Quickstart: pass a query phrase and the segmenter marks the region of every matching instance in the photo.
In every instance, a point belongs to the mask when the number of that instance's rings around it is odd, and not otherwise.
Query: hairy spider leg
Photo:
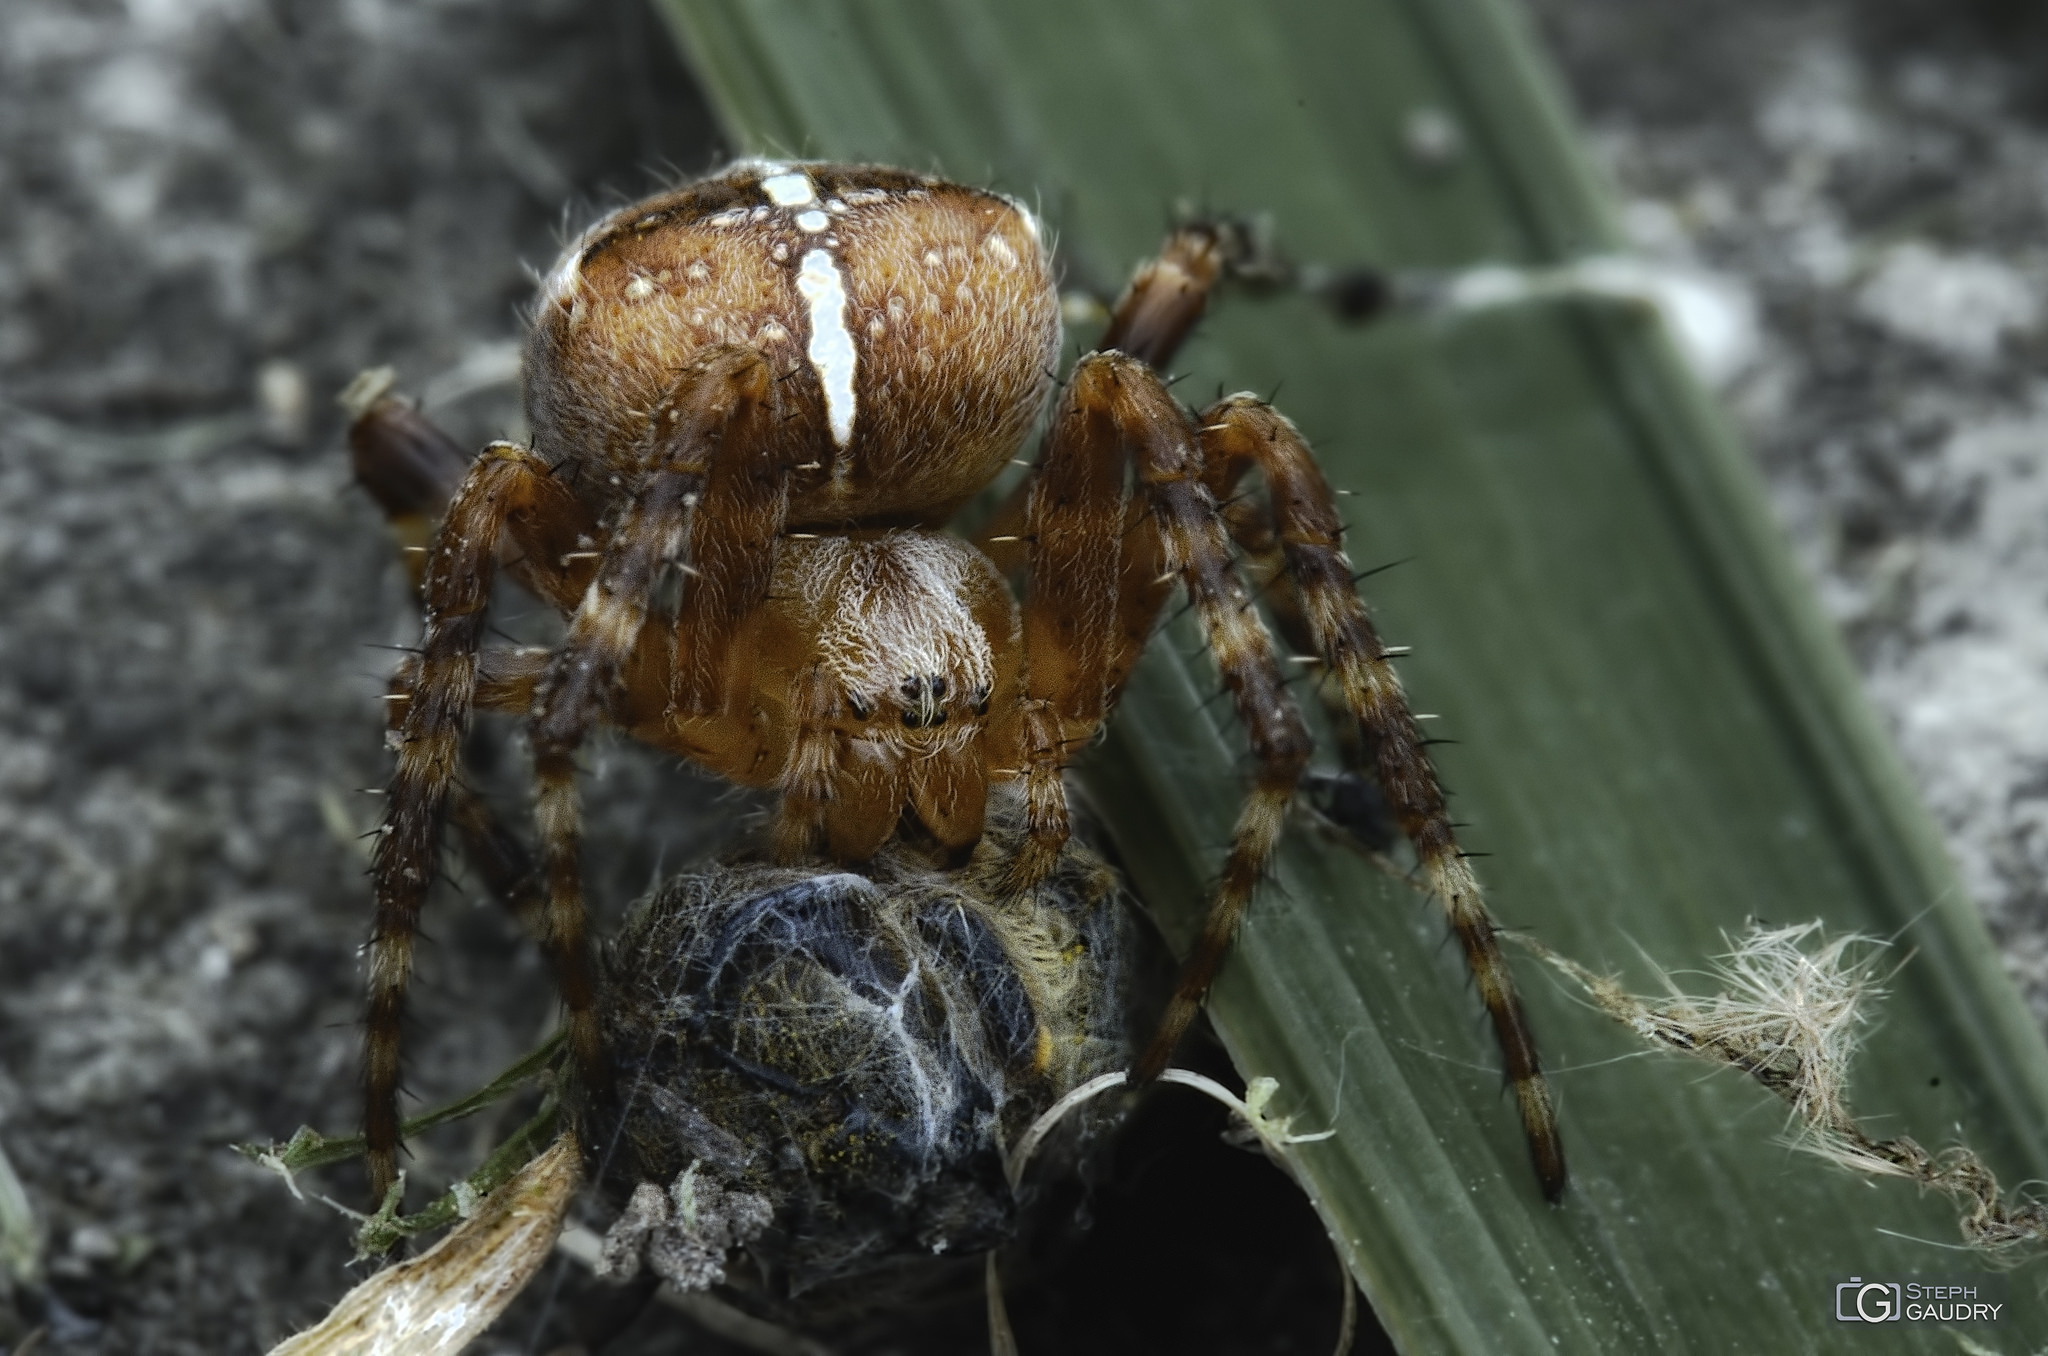
[[[472,461],[457,442],[405,400],[384,393],[355,414],[347,433],[355,478],[382,510],[391,526],[416,593],[423,589],[429,544]],[[536,942],[547,944],[545,903],[532,855],[489,804],[458,777],[451,786],[447,817],[459,840],[466,863]],[[507,564],[518,581],[566,613],[588,585],[590,555],[553,549],[594,529],[578,503],[565,497],[552,505],[558,512],[536,521],[527,514],[513,543],[519,554]],[[548,656],[543,647],[481,651],[473,705],[489,711],[525,711]],[[399,734],[417,676],[417,664],[409,659],[394,677],[386,705],[390,729]]]
[[[1152,504],[1141,494],[1123,503],[1124,462],[1117,456],[1067,462],[1058,475],[1066,482],[1047,492],[1098,506],[1120,504],[1120,563],[1111,568],[1106,562],[1110,516],[1050,514],[1053,530],[1083,534],[1053,545],[1047,560],[1085,561],[1090,574],[1067,587],[1037,571],[1031,583],[1050,606],[1040,612],[1042,624],[1052,607],[1068,604],[1087,609],[1106,596],[1116,599],[1113,631],[1057,638],[1056,643],[1078,645],[1073,666],[1103,674],[1104,700],[1089,725],[1099,724],[1144,648],[1177,576],[1167,565],[1167,538],[1154,528]],[[1116,351],[1156,369],[1169,363],[1200,319],[1225,263],[1217,229],[1195,222],[1170,234],[1157,257],[1139,266],[1114,307],[1096,351]],[[1031,517],[1034,495],[1049,476],[1051,433],[1037,473],[1020,483],[975,537],[974,542],[1007,575],[1026,565],[1041,525]],[[1018,887],[1041,876],[1065,836],[1064,801],[1041,768],[1035,778],[1026,770],[1027,795],[1041,828],[1026,837],[1026,852],[1012,872]],[[1065,738],[1047,712],[1034,706],[1020,713],[1020,740],[1026,748],[1044,750]],[[1073,745],[1057,756],[1061,766],[1072,757]],[[1112,570],[1108,594],[1104,593],[1104,570]],[[1064,594],[1064,604],[1051,604],[1053,594]]]
[[[417,597],[424,587],[428,547],[446,509],[459,488],[472,460],[455,440],[402,399],[384,393],[355,415],[346,434],[355,478],[383,512],[401,549],[401,557]],[[538,940],[543,904],[533,887],[531,856],[503,826],[485,802],[458,779],[451,785],[449,817],[464,844],[466,857],[484,879],[487,887]],[[417,679],[417,663],[409,658],[394,675],[385,706],[389,728],[398,735]],[[479,690],[477,705],[491,705]]]
[[[841,714],[833,685],[821,664],[811,664],[796,679],[791,712],[795,728],[789,755],[780,779],[782,796],[772,831],[772,846],[777,860],[791,863],[811,853],[825,830],[828,812],[834,797],[839,761],[834,722]],[[848,839],[876,837],[875,847],[894,825],[894,807],[889,808],[889,822],[865,833],[841,831]],[[844,845],[858,850],[865,843],[849,842]]]
[[[474,462],[451,437],[402,399],[385,394],[352,420],[348,433],[354,477],[387,515],[416,589],[423,592],[428,544]],[[594,574],[592,543],[598,528],[587,510],[564,488],[559,487],[522,512],[508,542],[499,543],[500,564],[519,585],[565,614],[574,609]]]
[[[1133,1075],[1141,1083],[1157,1077],[1200,1006],[1282,830],[1287,809],[1312,748],[1309,733],[1285,685],[1263,623],[1237,573],[1220,515],[1205,485],[1195,432],[1157,375],[1146,365],[1121,353],[1095,353],[1077,365],[1055,419],[1031,512],[1032,558],[1024,621],[1027,708],[1043,715],[1026,750],[1027,847],[1019,853],[1015,883],[1024,885],[1067,835],[1067,818],[1059,771],[1097,727],[1117,694],[1106,680],[1135,635],[1150,633],[1152,619],[1120,610],[1115,590],[1123,554],[1130,549],[1117,536],[1123,521],[1121,447],[1136,454],[1137,492],[1158,542],[1162,573],[1178,577],[1189,594],[1250,743],[1256,769],[1202,931],[1155,1037]],[[1149,592],[1154,615],[1163,590]]]
[[[551,552],[562,525],[588,521],[583,508],[532,452],[500,442],[485,449],[464,477],[429,553],[424,582],[425,632],[398,720],[398,765],[388,789],[386,815],[373,860],[375,916],[370,948],[365,1068],[365,1133],[373,1198],[381,1202],[396,1178],[400,1123],[397,1104],[403,1007],[422,906],[437,869],[442,830],[460,761],[460,745],[477,692],[479,643],[501,541],[508,536],[521,547],[535,575],[563,574]],[[588,1023],[589,963],[578,938],[551,931],[548,943],[574,1024],[579,993]]]
[[[402,399],[383,393],[352,418],[347,436],[355,478],[383,512],[401,549],[401,555],[416,594],[423,588],[428,545],[473,460],[453,439]]]
[[[491,806],[458,775],[450,782],[445,819],[455,832],[466,865],[476,874],[488,894],[502,904],[531,938],[545,948],[547,944],[546,899],[532,855]],[[548,656],[546,649],[524,648],[517,650],[484,650],[478,656],[478,672],[472,702],[474,710],[525,711]],[[386,701],[387,721],[394,736],[401,737],[405,711],[417,682],[418,664],[409,658],[394,675]]]
[[[586,1097],[598,1107],[610,1100],[611,1082],[589,966],[580,870],[580,818],[574,757],[592,723],[611,715],[615,688],[640,642],[658,577],[667,565],[696,572],[675,634],[686,635],[698,625],[696,653],[676,655],[671,701],[716,713],[732,698],[719,680],[721,663],[738,664],[740,648],[726,644],[734,624],[758,607],[766,593],[775,539],[782,529],[784,471],[770,463],[775,421],[773,380],[765,359],[749,348],[721,347],[696,360],[650,419],[653,453],[612,528],[596,571],[536,692],[527,718],[536,780],[536,809],[548,887],[548,932],[558,956],[579,958],[562,969],[561,984],[569,1037]],[[696,511],[708,498],[717,506],[702,515]]]
[[[1305,444],[1285,419],[1249,397],[1234,397],[1200,419],[1204,426],[1225,422],[1230,411],[1259,411],[1256,422],[1270,425],[1241,446],[1247,414],[1230,418],[1231,428],[1202,432],[1204,482],[1289,644],[1322,657],[1336,683],[1318,689],[1333,712],[1340,757],[1348,770],[1371,769],[1388,797],[1458,935],[1495,1027],[1545,1195],[1555,1198],[1566,1180],[1561,1141],[1527,1021],[1468,863],[1459,855],[1441,792],[1394,674],[1356,596],[1332,496]],[[1198,223],[1172,234],[1158,257],[1140,268],[1115,307],[1099,348],[1120,350],[1157,368],[1168,362],[1202,316],[1207,297],[1228,263],[1219,231]],[[1117,621],[1107,660],[1107,703],[1111,705],[1144,647],[1173,583],[1164,534],[1142,530],[1151,508],[1140,495],[1125,509],[1123,559],[1117,587]],[[1027,481],[984,529],[979,541],[1005,569],[1027,549]],[[1287,504],[1282,524],[1264,502],[1235,498],[1235,486],[1250,466],[1281,462],[1268,484],[1306,491],[1315,508],[1308,523],[1298,502]],[[1173,1010],[1140,1071],[1163,1065],[1212,975],[1198,978],[1192,961]],[[1041,775],[1038,790],[1041,817],[1050,825],[1061,813]],[[1360,657],[1341,666],[1332,659],[1332,645],[1351,645]],[[1292,573],[1294,586],[1267,592],[1283,573]]]
[[[352,421],[349,437],[355,474],[392,523],[416,587],[424,585],[426,546],[471,464],[455,441],[404,401],[387,395],[375,401]],[[537,506],[512,512],[495,556],[517,581],[567,616],[576,610],[596,573],[598,528],[581,502],[554,481],[554,493],[540,486]],[[550,896],[530,852],[489,804],[455,775],[447,785],[444,821],[454,832],[467,865],[538,943],[551,950]],[[736,775],[761,761],[762,752],[733,737],[733,721],[709,717],[678,717],[674,708],[676,645],[642,646],[633,658],[627,680],[643,719],[637,736]],[[477,652],[471,708],[525,716],[548,670],[551,654],[545,647],[487,648]],[[419,682],[420,659],[412,656],[395,673],[387,709],[391,728],[402,738],[407,711]],[[672,719],[694,737],[679,744],[669,736]],[[557,974],[565,994],[575,990],[574,975]],[[695,598],[700,613],[706,611],[702,592]]]
[[[472,461],[457,442],[406,401],[385,393],[356,413],[347,434],[355,478],[383,511],[397,541],[416,594],[424,587],[428,546]],[[545,906],[531,854],[487,803],[457,777],[451,788],[448,819],[462,845],[464,858],[492,896],[504,904],[534,940],[545,943]],[[474,705],[485,710],[524,710],[546,659],[547,651],[531,647],[513,651],[481,652]],[[390,728],[398,734],[417,677],[417,665],[408,659],[395,676],[386,704]],[[571,572],[557,560],[556,606],[566,609],[587,585],[588,568]],[[534,574],[545,562],[515,572],[544,584],[549,576]],[[545,531],[536,524],[528,540]],[[573,530],[577,514],[565,525]]]
[[[1531,1031],[1475,874],[1461,853],[1446,812],[1445,798],[1397,676],[1357,594],[1333,495],[1308,445],[1291,422],[1253,395],[1236,395],[1200,415],[1200,438],[1211,492],[1227,501],[1246,472],[1256,467],[1266,484],[1270,524],[1293,584],[1282,610],[1298,616],[1363,747],[1372,752],[1381,789],[1414,850],[1429,890],[1436,897],[1458,939],[1495,1031],[1545,1196],[1555,1200],[1565,1188],[1566,1169],[1559,1130]]]
[[[532,853],[484,797],[458,778],[451,789],[447,822],[454,831],[465,862],[489,894],[505,905],[528,935],[545,950],[548,946],[547,901]],[[549,652],[540,646],[511,649],[493,649],[480,652],[473,705],[478,710],[519,713],[530,708],[533,692],[545,670]]]
[[[1226,262],[1220,232],[1210,223],[1191,223],[1171,233],[1158,256],[1139,267],[1112,311],[1109,324],[1097,344],[1098,351],[1118,350],[1157,369],[1172,359],[1202,317],[1211,291],[1222,275]]]
[[[1223,272],[1225,261],[1217,229],[1197,222],[1177,229],[1168,237],[1158,257],[1141,265],[1112,309],[1108,325],[1096,346],[1097,351],[1120,351],[1159,370],[1168,364],[1201,318],[1211,291]],[[973,539],[1006,576],[1024,565],[1031,478],[1016,486]]]
[[[458,443],[404,400],[385,393],[354,416],[347,434],[355,478],[387,516],[416,593],[423,589],[429,544],[472,461]],[[491,806],[457,776],[449,791],[448,824],[454,829],[467,865],[537,943],[546,944],[546,902],[532,855]],[[553,553],[548,548],[589,523],[579,504],[565,517],[526,525],[515,541],[540,554],[530,560],[524,550],[509,563],[515,578],[566,613],[588,584],[590,553]],[[538,646],[479,652],[474,705],[477,709],[524,712],[546,664],[548,651]],[[417,664],[409,659],[396,672],[386,703],[388,726],[398,735],[417,676]]]

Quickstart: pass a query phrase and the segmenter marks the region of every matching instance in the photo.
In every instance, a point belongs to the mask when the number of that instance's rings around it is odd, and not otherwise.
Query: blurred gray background
[[[42,1288],[0,1280],[0,1348],[119,1352],[256,1353],[319,1312],[349,1282],[345,1224],[224,1151],[227,1142],[356,1123],[357,948],[368,928],[363,843],[385,772],[377,697],[392,645],[413,639],[408,599],[374,509],[349,487],[334,394],[360,367],[387,362],[465,442],[518,431],[515,352],[532,269],[597,211],[712,163],[716,136],[653,17],[631,0],[6,0],[0,32],[0,1140],[40,1224]],[[1534,5],[1640,253],[1683,284],[1695,354],[1760,460],[1780,515],[2038,1014],[2048,1015],[2048,390],[2036,375],[2048,338],[2048,25],[2019,0],[1724,0],[1711,8],[1645,0],[1537,0]],[[491,907],[453,894],[435,908],[419,986],[411,1085],[429,1099],[463,1090],[530,1044],[553,1013],[545,971]],[[746,807],[630,751],[605,745],[593,754],[593,893],[609,915],[660,872],[718,842]],[[445,1177],[496,1128],[488,1121],[420,1147],[416,1176]],[[356,1175],[335,1172],[318,1185],[353,1202]],[[497,1349],[529,1350],[530,1323]]]

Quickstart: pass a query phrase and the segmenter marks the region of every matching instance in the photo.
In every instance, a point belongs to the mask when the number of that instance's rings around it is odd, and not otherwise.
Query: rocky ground
[[[0,924],[0,1145],[34,1212],[38,1287],[0,1282],[0,1351],[258,1352],[331,1300],[344,1274],[346,1231],[220,1146],[354,1118],[358,982],[347,960],[365,931],[361,842],[385,766],[371,712],[389,656],[366,645],[407,641],[407,600],[373,509],[347,486],[332,395],[361,366],[390,361],[465,442],[516,428],[511,362],[528,275],[553,255],[564,223],[716,154],[709,123],[638,0],[125,0],[12,0],[0,8]],[[2048,1016],[2048,387],[2032,376],[2048,336],[2048,32],[2018,0],[1725,0],[1713,14],[1631,0],[1535,0],[1640,250],[1702,279],[1722,322],[1704,357],[1765,469],[1780,512],[2037,1010]],[[455,898],[439,908],[420,986],[414,1082],[427,1095],[460,1089],[519,1051],[551,1016],[546,976],[493,909]],[[615,903],[719,835],[742,810],[685,776],[600,751],[592,797],[599,898]],[[488,1125],[422,1146],[421,1176],[467,1162]],[[499,1350],[555,1341],[531,1311]],[[0,1238],[11,1197],[0,1169]]]
[[[0,667],[0,1139],[43,1230],[47,1297],[0,1305],[0,1350],[41,1326],[59,1351],[258,1352],[323,1309],[345,1278],[346,1230],[221,1151],[228,1142],[355,1121],[359,980],[350,961],[365,929],[362,843],[386,769],[372,710],[393,656],[370,645],[412,642],[404,586],[374,507],[349,486],[334,395],[365,364],[390,361],[466,442],[506,431],[517,417],[512,356],[534,267],[552,259],[564,224],[714,155],[709,125],[660,34],[637,2],[268,4],[267,0],[19,0],[0,14]],[[521,1051],[551,1018],[548,979],[492,910],[458,901],[437,911],[420,990],[413,1083],[441,1096]],[[607,898],[625,899],[716,827],[697,807],[705,795],[641,761],[602,758]],[[353,1201],[360,1187],[337,1175],[325,1187]]]

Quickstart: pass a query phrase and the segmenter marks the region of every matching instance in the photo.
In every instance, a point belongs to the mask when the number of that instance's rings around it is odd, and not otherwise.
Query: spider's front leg
[[[468,467],[428,554],[423,579],[424,634],[395,715],[398,760],[373,861],[375,916],[369,950],[369,1000],[365,1042],[365,1136],[373,1198],[380,1203],[396,1178],[400,1123],[397,1104],[403,1007],[422,906],[438,867],[442,829],[457,789],[461,740],[479,692],[479,645],[501,542],[508,534],[521,549],[531,575],[551,593],[566,592],[574,573],[560,558],[589,524],[588,514],[538,456],[502,442],[489,447]],[[587,972],[587,959],[556,948],[558,972]]]
[[[1356,746],[1370,751],[1380,788],[1460,943],[1495,1030],[1544,1194],[1555,1200],[1566,1185],[1566,1167],[1550,1094],[1540,1070],[1534,1040],[1475,875],[1459,848],[1446,811],[1445,798],[1400,684],[1354,587],[1353,572],[1341,544],[1343,525],[1330,489],[1306,443],[1291,422],[1254,396],[1238,395],[1212,406],[1198,420],[1207,480],[1216,498],[1229,501],[1244,474],[1255,467],[1264,479],[1270,517],[1263,523],[1275,536],[1293,586],[1287,606],[1308,637],[1354,730]]]
[[[1210,296],[1231,261],[1225,248],[1224,233],[1215,225],[1199,222],[1182,226],[1169,235],[1158,256],[1140,266],[1111,311],[1109,322],[1095,347],[1101,352],[1118,351],[1163,371],[1200,320]],[[1005,499],[975,536],[975,544],[1008,575],[1024,562],[1028,512],[1034,479],[1026,479]]]
[[[1195,431],[1151,368],[1121,353],[1096,353],[1077,365],[1055,418],[1031,507],[1031,574],[1024,614],[1028,847],[1020,855],[1016,882],[1029,884],[1066,837],[1065,802],[1059,776],[1074,747],[1096,729],[1156,611],[1165,581],[1178,577],[1188,591],[1250,742],[1256,769],[1202,933],[1158,1033],[1134,1074],[1140,1083],[1157,1077],[1200,1006],[1281,832],[1287,809],[1312,748],[1309,734],[1279,672],[1267,633],[1235,570],[1223,525],[1205,485]],[[1122,446],[1135,453],[1139,499],[1127,516],[1122,505]],[[1162,565],[1159,575],[1130,590],[1132,561]],[[1126,522],[1141,530],[1119,533]]]
[[[734,632],[765,598],[786,504],[785,468],[774,462],[774,383],[767,362],[750,348],[720,348],[697,360],[651,417],[653,453],[611,530],[598,569],[534,695],[528,725],[535,765],[536,815],[543,841],[550,936],[563,954],[585,954],[585,918],[580,879],[580,819],[573,758],[592,724],[610,714],[614,692],[642,637],[654,588],[663,568],[672,565],[692,575],[676,625],[668,700],[684,713],[720,715],[747,687],[730,672],[744,661],[743,647],[730,644]],[[562,980],[570,1040],[587,1096],[597,1105],[610,1098],[610,1067],[603,1046],[588,965]]]
[[[355,480],[382,510],[397,540],[416,593],[424,588],[428,548],[473,461],[457,442],[405,400],[390,393],[392,372],[382,369],[361,374],[341,398],[351,412],[348,441]],[[460,842],[465,863],[535,941],[546,947],[546,905],[530,853],[487,802],[458,775],[450,784],[447,819]],[[516,580],[566,616],[576,605],[594,573],[587,550],[597,529],[579,503],[565,494],[551,500],[554,513],[514,518],[511,535],[517,554],[505,563]],[[481,651],[474,707],[523,714],[546,662],[546,649]],[[410,659],[399,670],[385,699],[389,728],[398,739],[419,673]]]

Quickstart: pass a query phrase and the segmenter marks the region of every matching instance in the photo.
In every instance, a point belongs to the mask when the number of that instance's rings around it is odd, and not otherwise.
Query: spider
[[[601,1106],[614,1088],[585,933],[575,755],[598,722],[742,785],[781,792],[770,840],[778,857],[859,867],[901,831],[961,862],[982,835],[992,786],[1021,800],[1023,828],[997,888],[1013,898],[1046,879],[1070,833],[1063,771],[1100,730],[1177,581],[1187,592],[1249,739],[1255,770],[1200,937],[1133,1080],[1155,1079],[1198,1010],[1278,839],[1313,746],[1233,553],[1286,582],[1273,609],[1291,644],[1319,659],[1349,759],[1378,785],[1461,945],[1496,1030],[1543,1192],[1555,1200],[1566,1181],[1561,1145],[1529,1027],[1399,681],[1357,595],[1331,492],[1298,430],[1262,400],[1237,394],[1191,416],[1159,377],[1230,265],[1230,231],[1199,223],[1176,229],[1115,304],[1105,335],[1059,388],[1034,470],[972,543],[942,528],[1013,459],[1052,395],[1061,336],[1059,298],[1037,220],[1011,198],[892,168],[747,160],[700,181],[613,212],[574,240],[544,280],[523,367],[532,448],[497,441],[470,462],[399,401],[366,399],[350,434],[359,475],[417,543],[440,502],[446,514],[423,554],[424,635],[392,693],[397,766],[375,855],[365,1083],[371,1189],[382,1200],[397,1180],[400,1022],[415,936],[447,822],[490,859],[485,813],[458,781],[461,736],[477,708],[522,717],[533,754],[543,879],[526,906],[553,959],[582,1096]],[[567,637],[554,648],[481,648],[486,606],[500,569],[564,615]],[[1238,490],[1256,469],[1263,496]]]

